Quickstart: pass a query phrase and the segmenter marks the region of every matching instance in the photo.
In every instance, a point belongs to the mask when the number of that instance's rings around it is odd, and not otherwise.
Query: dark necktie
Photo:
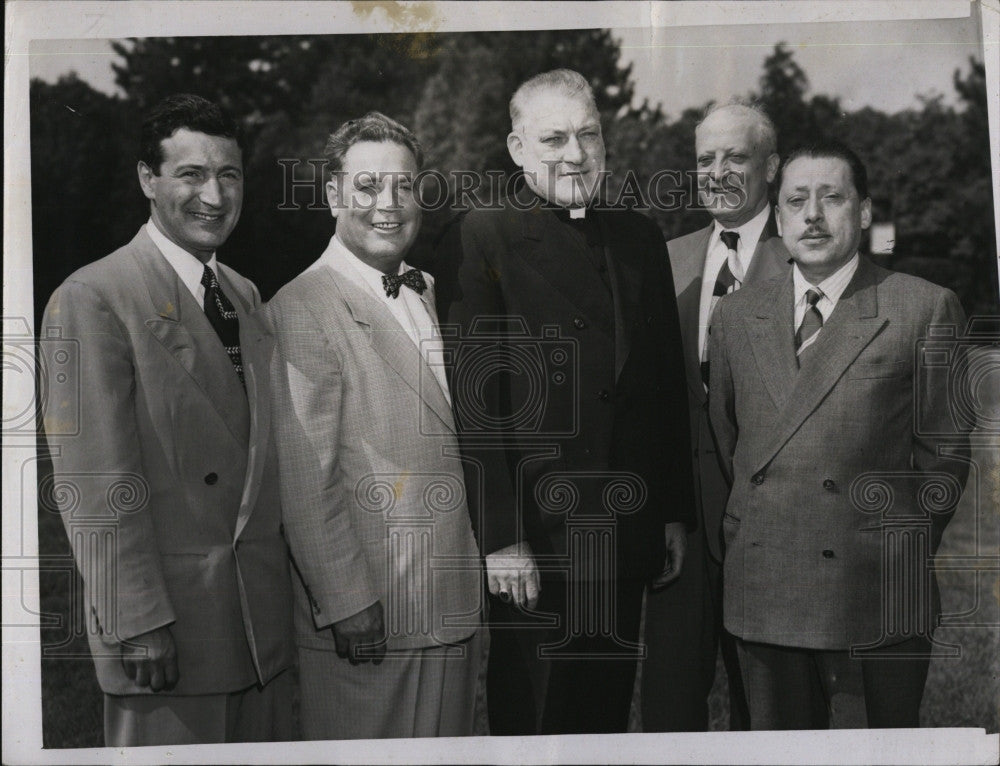
[[[823,325],[823,317],[817,306],[818,301],[823,297],[822,292],[810,289],[806,293],[806,299],[808,306],[794,338],[797,357],[803,352],[802,345],[819,332]]]
[[[239,321],[234,307],[222,290],[215,273],[209,266],[205,264],[201,284],[205,287],[204,308],[205,313],[216,332],[244,388],[245,384],[239,336]]]
[[[392,275],[382,275],[382,282],[387,296],[394,299],[398,297],[399,291],[401,286],[405,285],[419,294],[421,294],[428,288],[420,270],[416,269],[410,269],[402,274]]]
[[[719,271],[713,292],[713,296],[720,297],[731,291],[740,288],[731,269],[729,253],[727,253],[727,259]],[[735,231],[721,231],[720,238],[732,255],[736,253],[739,239],[739,233]]]
[[[713,288],[713,292],[710,301],[709,320],[710,324],[717,303],[720,297],[740,288],[740,283],[736,280],[729,263],[730,259],[727,252],[727,257],[720,268]],[[720,233],[720,238],[730,252],[735,254],[739,237],[739,232],[725,230]],[[704,384],[708,385],[710,377],[710,364],[707,358],[700,365],[701,374]]]

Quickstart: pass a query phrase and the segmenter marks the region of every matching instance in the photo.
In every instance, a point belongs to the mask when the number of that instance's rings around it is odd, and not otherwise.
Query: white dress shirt
[[[201,283],[204,272],[204,266],[208,265],[218,277],[218,266],[214,252],[207,264],[202,263],[199,259],[170,240],[161,232],[151,218],[146,225],[146,229],[149,236],[195,299],[199,307],[204,307],[205,288]]]
[[[310,269],[326,266],[344,275],[387,307],[395,320],[424,358],[440,385],[450,405],[451,401],[443,360],[443,343],[438,329],[421,296],[409,287],[402,285],[396,298],[392,298],[387,295],[382,282],[383,272],[365,263],[356,256],[334,235],[325,251]],[[405,262],[401,262],[397,274],[404,274],[409,268]],[[424,272],[423,277],[430,287],[433,283],[433,278]]]
[[[808,307],[806,296],[807,290],[820,290],[821,296],[816,306],[822,316],[824,326],[829,319],[837,303],[856,272],[859,264],[859,257],[856,252],[853,257],[835,272],[817,285],[809,283],[799,269],[798,264],[793,265],[794,309],[794,320],[793,331],[797,331],[802,322]],[[814,342],[820,335],[821,330],[805,340],[799,350],[800,354]]]
[[[701,351],[701,360],[705,359],[709,323],[713,306],[713,293],[716,280],[723,263],[728,259],[731,270],[737,282],[735,290],[741,286],[749,269],[758,243],[771,213],[769,204],[751,220],[734,229],[727,229],[739,233],[735,259],[731,257],[729,249],[721,239],[721,232],[727,230],[716,221],[709,241],[702,278],[702,282],[699,306],[699,326],[698,347]]]

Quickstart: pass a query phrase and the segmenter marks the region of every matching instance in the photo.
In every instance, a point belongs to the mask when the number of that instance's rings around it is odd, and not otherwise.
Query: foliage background
[[[246,195],[241,222],[218,256],[257,283],[266,300],[317,257],[334,231],[333,217],[308,203],[322,199],[321,185],[290,187],[280,161],[300,161],[296,175],[308,178],[328,134],[342,122],[376,108],[412,127],[425,145],[428,169],[513,172],[506,150],[507,101],[517,84],[537,72],[565,66],[585,73],[594,88],[603,118],[611,170],[634,172],[643,184],[660,169],[692,169],[694,128],[706,103],[670,119],[655,105],[633,106],[634,84],[612,32],[599,30],[259,37],[148,38],[117,42],[116,81],[124,96],[108,96],[71,74],[52,84],[33,79],[30,88],[32,219],[36,324],[52,290],[73,271],[128,242],[149,214],[136,180],[137,128],[144,110],[170,92],[194,92],[223,104],[241,119],[252,142],[246,164]],[[955,105],[927,96],[917,108],[889,114],[870,107],[847,112],[835,97],[811,92],[808,77],[787,47],[778,43],[764,63],[755,92],[740,95],[758,97],[777,125],[782,153],[811,138],[838,137],[853,146],[868,164],[875,220],[895,223],[895,251],[881,262],[955,289],[969,314],[997,311],[997,251],[994,231],[984,69],[979,60],[954,73]],[[42,629],[44,742],[46,747],[95,746],[101,744],[101,700],[79,625],[78,583],[58,516],[40,511],[40,555],[52,565],[41,572],[42,608],[53,626]],[[925,725],[973,725],[997,731],[997,628],[955,629],[949,635],[966,648],[962,660],[933,664],[923,715]],[[971,555],[996,548],[997,520],[989,504],[965,502],[945,539],[945,549]],[[941,578],[946,608],[978,614],[988,587],[975,572]],[[650,210],[668,239],[698,228],[710,221],[683,187],[679,210]],[[428,214],[410,261],[434,273],[433,243],[451,213],[443,210]],[[998,497],[996,458],[985,453],[983,497]],[[713,729],[726,724],[721,686],[713,692]],[[996,626],[995,608],[985,623]]]

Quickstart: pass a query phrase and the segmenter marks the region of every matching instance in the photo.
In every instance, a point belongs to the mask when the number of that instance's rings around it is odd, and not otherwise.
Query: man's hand
[[[652,587],[656,589],[663,588],[677,579],[681,572],[686,551],[687,535],[684,524],[679,522],[665,524],[664,529],[666,552],[666,557],[663,571],[653,582]]]
[[[378,601],[365,609],[332,625],[332,631],[335,639],[336,651],[339,657],[348,659],[352,665],[370,661],[377,665],[381,663],[386,651],[383,609],[382,602]],[[357,656],[360,648],[365,648],[365,656]]]
[[[161,627],[147,632],[123,642],[120,649],[122,666],[127,677],[140,687],[149,687],[153,692],[168,691],[175,687],[179,679],[179,673],[176,647],[170,631],[168,627]]]
[[[532,609],[536,606],[541,589],[539,575],[529,544],[525,542],[506,547],[487,555],[485,560],[489,592],[498,596],[505,602],[513,601],[518,607]]]

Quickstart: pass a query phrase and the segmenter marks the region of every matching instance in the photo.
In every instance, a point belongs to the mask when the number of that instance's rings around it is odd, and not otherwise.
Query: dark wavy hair
[[[858,155],[844,143],[831,140],[812,143],[795,149],[788,154],[782,162],[776,179],[774,189],[780,190],[783,177],[785,170],[790,163],[796,159],[804,157],[813,158],[833,158],[843,160],[848,166],[850,170],[853,184],[861,200],[869,198],[867,172],[864,164]]]
[[[235,139],[241,151],[245,153],[245,139],[238,122],[220,106],[202,97],[191,94],[174,94],[163,99],[148,112],[141,126],[139,160],[149,166],[155,174],[159,174],[163,159],[162,141],[168,138],[181,128],[209,135]]]

